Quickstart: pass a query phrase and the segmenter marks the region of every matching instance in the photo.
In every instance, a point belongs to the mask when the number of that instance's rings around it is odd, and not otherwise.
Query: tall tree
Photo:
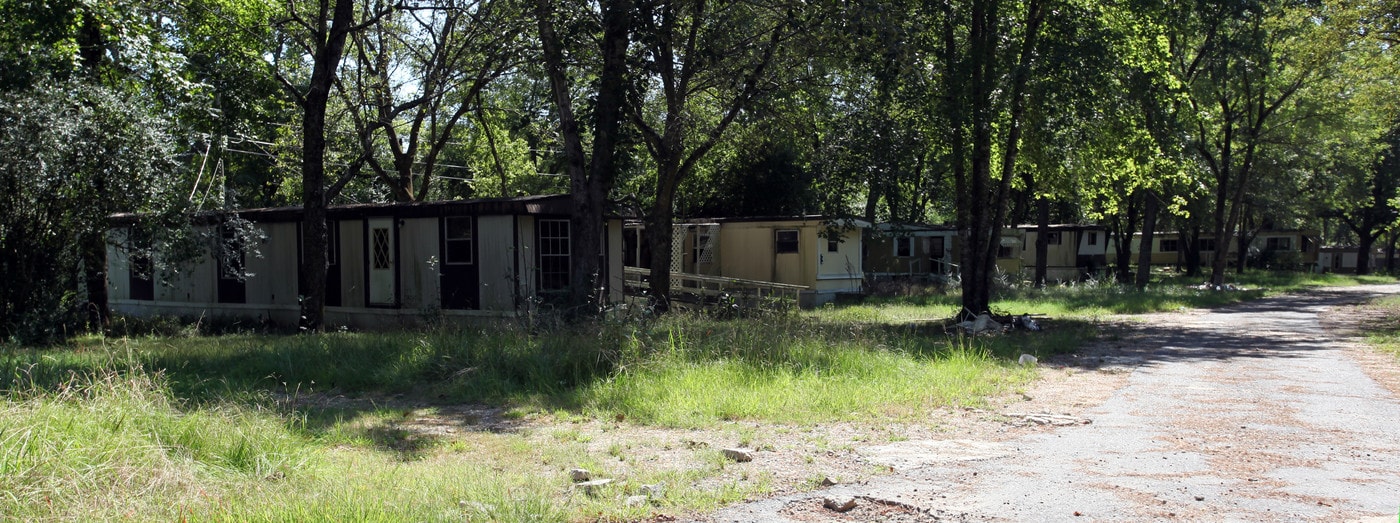
[[[1326,6],[1282,1],[1217,0],[1199,3],[1192,10],[1178,10],[1175,6],[1161,5],[1149,11],[1171,20],[1166,38],[1170,43],[1173,81],[1187,109],[1177,113],[1190,133],[1187,141],[1208,174],[1204,179],[1212,190],[1211,223],[1217,247],[1211,260],[1211,284],[1223,285],[1228,259],[1228,243],[1238,230],[1247,190],[1257,170],[1263,146],[1283,129],[1310,115],[1291,112],[1293,99],[1307,87],[1333,75],[1341,53],[1348,47],[1355,29],[1355,15]]]
[[[303,256],[301,270],[303,290],[300,325],[303,330],[320,331],[324,329],[329,237],[327,218],[328,203],[359,171],[365,160],[363,154],[332,180],[326,170],[326,122],[327,110],[349,36],[373,26],[396,8],[379,2],[360,6],[353,0],[318,0],[310,3],[288,1],[284,17],[276,23],[294,53],[310,65],[309,75],[298,77],[296,68],[283,69],[277,60],[272,64],[277,78],[287,94],[301,110],[301,172],[303,219]]]
[[[368,166],[397,201],[422,201],[429,196],[438,164],[463,119],[482,112],[482,94],[490,82],[512,68],[526,55],[521,35],[527,25],[519,4],[510,0],[446,0],[424,8],[404,9],[351,38],[352,53],[338,86],[357,131]]]
[[[655,190],[646,221],[652,256],[649,287],[654,308],[663,312],[669,308],[675,197],[680,184],[694,172],[699,162],[717,146],[739,114],[769,87],[775,59],[792,36],[799,11],[796,4],[741,1],[720,3],[697,0],[666,1],[638,0],[638,36],[642,64],[634,102],[630,106],[632,123],[638,128],[655,167]]]
[[[545,68],[558,118],[566,170],[570,183],[573,212],[570,221],[571,269],[570,276],[570,304],[576,312],[584,312],[601,303],[604,220],[608,197],[617,178],[618,152],[626,100],[626,86],[629,79],[627,57],[635,15],[631,0],[603,0],[597,4],[560,6],[552,0],[536,0],[535,11]],[[582,55],[588,50],[581,43],[599,33],[597,54],[601,59],[593,62],[597,76],[593,110],[594,119],[591,128],[592,148],[591,157],[584,152],[585,129],[581,127],[574,106],[575,87],[569,78],[585,74],[569,70],[569,62],[590,63],[568,53],[566,37],[574,37],[575,50]],[[565,13],[588,14],[595,7],[600,10],[601,27],[584,35],[562,33],[558,24]],[[582,22],[574,19],[570,25]]]
[[[944,95],[940,101],[949,127],[947,137],[956,187],[957,219],[961,249],[962,317],[976,315],[989,310],[992,283],[1021,139],[1022,125],[1025,117],[1030,71],[1036,57],[1041,28],[1049,0],[1029,0],[1022,9],[1004,13],[998,0],[971,0],[962,4],[944,3],[941,27],[941,70]]]

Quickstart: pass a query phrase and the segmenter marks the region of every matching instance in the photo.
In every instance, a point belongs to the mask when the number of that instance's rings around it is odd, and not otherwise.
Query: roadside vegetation
[[[1378,316],[1371,321],[1366,322],[1362,327],[1366,335],[1368,344],[1383,352],[1391,354],[1400,360],[1400,297],[1391,296],[1377,300],[1366,307],[1378,311]]]
[[[128,336],[80,338],[49,348],[6,346],[0,350],[0,388],[7,399],[0,408],[0,514],[6,519],[179,519],[220,521],[411,520],[555,521],[637,520],[709,509],[779,488],[767,474],[726,461],[718,450],[725,445],[764,448],[766,442],[745,424],[802,428],[831,423],[927,423],[929,411],[952,406],[979,406],[992,397],[1015,392],[1035,378],[1035,370],[1013,363],[1021,352],[1044,356],[1073,350],[1093,337],[1093,317],[1117,311],[1156,311],[1234,301],[1311,285],[1355,283],[1354,278],[1262,276],[1236,285],[1257,290],[1213,293],[1166,282],[1141,295],[1102,285],[1008,290],[995,311],[1043,314],[1048,330],[969,339],[944,332],[957,300],[942,296],[897,297],[795,313],[771,312],[724,320],[698,313],[649,318],[612,318],[581,326],[549,328],[507,322],[473,329],[438,328],[392,333],[346,332],[293,336],[246,332],[214,335],[173,321],[130,321]],[[590,495],[573,486],[567,471],[578,466],[618,481]],[[576,426],[592,423],[607,431],[652,430],[645,439],[602,442]],[[720,440],[702,442],[656,437],[716,426],[732,427]],[[486,415],[453,411],[460,405],[482,405]],[[647,503],[625,504],[646,486]],[[817,449],[839,447],[844,442],[817,442]],[[422,424],[441,417],[455,423]]]

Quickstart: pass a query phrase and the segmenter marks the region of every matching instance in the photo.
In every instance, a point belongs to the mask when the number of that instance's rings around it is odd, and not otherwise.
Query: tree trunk
[[[1115,215],[1111,222],[1113,230],[1109,232],[1113,235],[1115,254],[1115,280],[1120,284],[1126,285],[1133,281],[1130,265],[1132,260],[1131,237],[1136,230],[1139,206],[1144,191],[1136,191],[1127,201],[1125,212],[1123,216]]]
[[[1190,276],[1200,276],[1202,272],[1202,265],[1200,244],[1199,240],[1201,235],[1202,227],[1198,225],[1193,225],[1185,231],[1178,233],[1178,250],[1185,265],[1185,275]],[[1217,245],[1214,251],[1212,251],[1213,256],[1221,251],[1221,246]],[[1223,244],[1228,249],[1228,241]]]
[[[306,286],[301,308],[300,326],[304,331],[319,332],[324,330],[324,315],[328,266],[327,179],[325,168],[325,116],[329,97],[354,17],[354,4],[352,0],[334,0],[334,9],[330,27],[323,42],[318,41],[309,86],[303,100],[303,141],[302,148],[303,190],[303,260],[301,269]]]
[[[1395,259],[1397,239],[1397,235],[1394,231],[1387,233],[1386,256],[1385,269],[1388,274],[1394,275],[1396,270],[1395,265]]]
[[[1143,219],[1144,223],[1139,248],[1138,264],[1135,285],[1139,291],[1145,290],[1150,280],[1150,276],[1155,229],[1159,211],[1158,200],[1155,191],[1148,190],[1145,195]]]
[[[107,254],[106,243],[102,232],[88,233],[80,240],[88,307],[87,311],[89,327],[99,331],[107,326],[110,315],[108,299]]]
[[[1375,235],[1368,233],[1361,233],[1359,236],[1356,271],[1356,275],[1366,275],[1371,273],[1371,264],[1372,252],[1374,248]]]
[[[603,217],[608,197],[616,177],[616,155],[627,85],[627,51],[631,26],[630,2],[608,0],[602,2],[603,32],[602,50],[604,59],[594,111],[593,142],[592,156],[586,180],[571,179],[574,207],[571,222],[574,228],[571,241],[574,255],[572,259],[571,305],[580,312],[594,313],[606,303],[607,282],[603,278],[605,221]]]
[[[1035,245],[1035,253],[1036,261],[1034,279],[1035,288],[1042,289],[1046,286],[1048,267],[1048,245],[1050,208],[1048,199],[1040,196],[1037,200],[1037,237]],[[1062,243],[1065,238],[1061,238]]]
[[[651,267],[649,279],[650,304],[656,312],[663,313],[670,310],[670,285],[672,274],[673,240],[673,191],[662,190],[659,185],[655,202],[647,218],[647,236],[651,246]]]

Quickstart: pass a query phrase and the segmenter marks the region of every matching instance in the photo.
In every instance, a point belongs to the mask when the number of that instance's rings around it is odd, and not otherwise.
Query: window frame
[[[913,237],[907,236],[897,236],[893,238],[893,255],[896,257],[902,257],[906,258],[914,255]]]
[[[570,221],[566,219],[540,219],[536,221],[537,289],[542,293],[568,291],[571,284],[571,234]]]
[[[474,248],[475,244],[474,231],[475,220],[473,216],[444,216],[443,221],[443,246],[442,261],[444,265],[466,266],[475,264]],[[461,232],[461,228],[455,231],[452,222],[466,220],[465,238],[454,238],[452,232]],[[466,260],[453,260],[454,245],[464,245]]]
[[[774,253],[779,254],[796,253],[800,252],[800,229],[783,228],[774,230]],[[782,237],[788,234],[793,237],[789,240]]]

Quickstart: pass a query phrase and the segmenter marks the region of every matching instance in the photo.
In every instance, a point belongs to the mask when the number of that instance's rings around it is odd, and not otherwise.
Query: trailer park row
[[[340,206],[329,211],[330,243],[326,314],[329,324],[360,328],[380,328],[417,323],[429,318],[507,317],[559,304],[571,283],[569,197],[557,195],[499,199]],[[958,274],[958,232],[950,226],[880,223],[813,216],[690,219],[673,226],[672,296],[697,300],[740,297],[791,299],[808,308],[862,292],[871,281],[885,280],[941,282]],[[284,326],[296,325],[300,309],[301,209],[291,207],[242,210],[235,216],[256,226],[255,245],[243,245],[231,255],[212,249],[200,259],[160,274],[132,231],[135,215],[114,215],[109,235],[109,305],[120,314],[228,318]],[[613,215],[606,220],[604,263],[595,288],[612,304],[640,304],[651,257],[642,223]],[[1049,280],[1070,281],[1102,276],[1116,257],[1116,241],[1102,225],[1058,225],[1048,227],[1046,265]],[[1320,247],[1316,230],[1263,230],[1251,242],[1245,258],[1252,263],[1305,270],[1345,270],[1356,267],[1356,249]],[[1006,275],[1023,278],[1035,269],[1036,226],[1020,226],[1002,231],[997,266]],[[1151,256],[1153,265],[1182,265],[1193,250],[1205,265],[1219,244],[1208,236],[1196,238],[1196,249],[1187,249],[1181,234],[1166,231],[1153,237]],[[198,226],[217,239],[226,213],[205,215]],[[1237,242],[1229,240],[1231,261],[1239,259]],[[1140,241],[1134,236],[1131,251],[1136,258]]]

